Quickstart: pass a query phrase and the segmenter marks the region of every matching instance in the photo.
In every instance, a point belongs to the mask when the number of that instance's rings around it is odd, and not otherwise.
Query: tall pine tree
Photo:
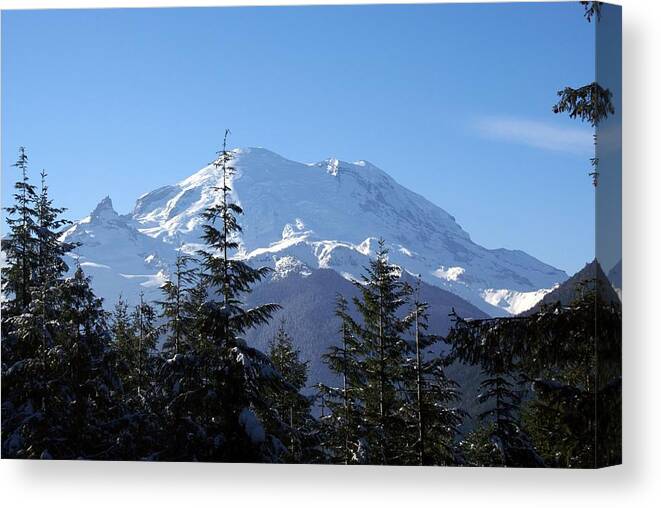
[[[448,360],[432,348],[441,342],[440,336],[428,334],[428,322],[429,304],[420,301],[420,281],[418,280],[411,312],[413,319],[413,339],[409,349],[411,353],[406,361],[405,385],[407,389],[404,410],[409,422],[407,429],[408,440],[406,444],[411,453],[407,454],[405,462],[418,465],[451,465],[455,460],[454,454],[455,440],[465,413],[457,407],[460,396],[458,384],[445,376],[445,368]]]
[[[344,427],[349,440],[358,439],[359,453],[355,454],[358,461],[374,464],[400,464],[406,462],[405,440],[407,421],[403,408],[406,401],[406,356],[408,348],[405,336],[414,321],[411,315],[401,316],[401,310],[410,297],[411,288],[401,280],[399,268],[389,263],[384,242],[380,240],[376,256],[366,268],[366,273],[355,284],[361,295],[353,299],[353,303],[360,317],[360,322],[350,319],[345,310],[339,309],[343,325],[343,347],[331,349],[326,359],[336,372],[350,374],[350,378],[343,375],[343,379],[357,384],[351,389],[359,397],[359,403],[351,406],[352,416],[360,415],[361,423],[342,420],[341,412],[348,409],[348,401],[339,401],[338,396],[349,397],[349,387],[333,390],[322,387],[322,393],[328,394],[332,413],[330,422],[335,426],[339,424],[350,425],[354,428]],[[350,448],[355,444],[348,442],[343,451],[344,456],[348,457]],[[358,361],[344,362],[350,355]],[[353,412],[358,407],[360,412]]]
[[[447,339],[452,346],[452,356],[462,362],[480,366],[482,370],[483,380],[480,386],[482,391],[478,396],[478,401],[484,408],[478,417],[490,430],[489,438],[501,455],[495,465],[503,465],[509,467],[540,467],[544,465],[542,459],[534,448],[531,441],[520,420],[521,403],[524,390],[525,377],[523,376],[521,361],[525,339],[525,331],[518,326],[520,321],[516,318],[504,319],[491,319],[467,321],[459,317],[453,310],[454,325]]]
[[[184,454],[202,460],[225,461],[281,461],[287,456],[288,426],[275,409],[272,396],[286,390],[296,395],[296,390],[286,381],[266,355],[247,345],[242,336],[248,329],[267,323],[278,306],[271,303],[247,310],[241,298],[270,271],[266,268],[254,268],[231,255],[238,247],[238,235],[242,232],[237,218],[244,212],[239,205],[231,201],[232,153],[227,148],[227,130],[222,148],[213,164],[217,172],[219,184],[215,189],[218,196],[216,203],[205,210],[202,240],[207,246],[198,252],[201,261],[200,283],[194,287],[194,299],[198,304],[194,317],[195,335],[190,352],[170,359],[162,368],[166,397],[170,397],[165,408],[177,424],[171,435],[187,435],[186,444],[169,442],[163,455]]]
[[[6,298],[2,305],[2,456],[28,458],[107,458],[113,456],[114,435],[107,422],[117,420],[123,412],[117,389],[119,385],[109,368],[106,355],[108,335],[100,299],[95,297],[79,266],[72,278],[65,278],[66,264],[63,258],[73,246],[59,242],[59,229],[67,223],[59,217],[63,209],[53,207],[46,183],[46,174],[42,172],[42,188],[39,194],[29,182],[26,151],[21,149],[17,165],[22,175],[16,185],[15,204],[7,209],[10,233],[3,243],[8,265],[2,270]]]
[[[325,406],[330,413],[322,415],[321,421],[323,436],[323,446],[330,462],[344,464],[356,464],[365,463],[368,459],[366,452],[366,430],[364,418],[364,406],[362,402],[365,383],[362,361],[363,355],[363,346],[359,336],[360,327],[351,317],[348,310],[348,302],[342,295],[338,295],[335,313],[340,322],[340,345],[330,347],[328,352],[324,354],[323,358],[328,367],[341,381],[341,387],[330,387],[320,383],[319,388]]]
[[[196,268],[191,266],[193,258],[179,251],[176,259],[174,272],[172,278],[166,281],[161,288],[163,295],[163,300],[157,303],[161,308],[161,318],[165,319],[165,331],[170,332],[162,350],[168,353],[177,354],[186,350],[191,346],[189,337],[194,319],[190,309],[191,298],[197,273]]]
[[[36,273],[39,259],[38,252],[38,234],[39,230],[38,219],[38,195],[36,187],[29,182],[28,165],[28,157],[24,147],[20,147],[17,161],[13,166],[20,171],[20,178],[14,185],[15,191],[13,195],[14,204],[5,208],[7,215],[6,220],[9,230],[7,237],[2,240],[2,250],[6,258],[6,262],[2,269],[2,291],[4,295],[14,296],[6,301],[3,306],[3,314],[17,314],[28,307],[31,299],[32,282]]]
[[[298,394],[306,385],[308,377],[308,362],[300,360],[300,351],[295,348],[293,341],[285,329],[284,320],[280,325],[275,335],[269,343],[268,356],[275,367],[281,374],[284,380],[294,390],[276,391],[273,395],[274,408],[280,419],[288,425],[289,429],[288,457],[291,462],[300,462],[309,457],[304,457],[304,451],[310,438],[310,432],[316,430],[310,428],[311,421],[310,416],[311,400]]]
[[[404,361],[407,346],[403,336],[411,327],[411,317],[401,318],[398,313],[405,304],[410,295],[410,287],[401,281],[399,269],[388,262],[388,251],[385,247],[384,240],[380,240],[376,256],[366,269],[366,273],[356,285],[361,294],[361,298],[354,298],[354,304],[363,319],[359,331],[363,343],[364,353],[363,366],[365,379],[364,398],[368,446],[371,462],[377,464],[396,464],[402,461],[402,450],[398,445],[405,428],[405,422],[401,410],[401,390],[404,377]]]
[[[598,142],[597,131],[598,125],[610,115],[615,113],[612,98],[612,92],[608,89],[603,88],[598,82],[594,82],[575,88],[568,86],[556,93],[559,99],[552,109],[554,113],[567,113],[572,118],[577,118],[590,124],[594,131],[593,137],[595,148]],[[580,1],[585,10],[584,15],[588,22],[592,22],[593,18],[597,24],[601,17],[602,2],[596,1]],[[593,186],[597,187],[599,179],[599,159],[596,154],[590,159],[591,169],[588,175],[592,177]]]

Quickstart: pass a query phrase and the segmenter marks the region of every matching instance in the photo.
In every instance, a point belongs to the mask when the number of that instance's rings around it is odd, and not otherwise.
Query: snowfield
[[[350,279],[359,277],[369,257],[375,254],[378,238],[383,238],[390,250],[390,260],[411,274],[418,275],[426,282],[457,294],[491,315],[505,315],[529,309],[552,288],[567,278],[565,273],[523,252],[503,249],[490,250],[475,244],[449,213],[399,184],[379,168],[366,161],[352,163],[331,159],[311,164],[290,161],[264,148],[234,149],[235,174],[231,177],[232,199],[246,210],[241,222],[244,231],[238,239],[241,246],[236,256],[254,263],[275,268],[274,278],[283,278],[292,273],[304,274],[318,268],[330,268]],[[121,293],[130,302],[135,302],[141,290],[149,298],[158,298],[158,287],[172,268],[177,249],[194,252],[201,247],[202,210],[217,201],[220,170],[210,164],[178,183],[159,188],[139,197],[131,214],[119,215],[113,208],[110,198],[104,199],[90,215],[74,224],[63,234],[63,238],[84,244],[73,253],[92,278],[95,288],[111,305]]]

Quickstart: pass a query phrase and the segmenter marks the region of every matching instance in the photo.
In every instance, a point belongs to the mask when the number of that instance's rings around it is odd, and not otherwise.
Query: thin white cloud
[[[476,121],[476,127],[480,135],[493,139],[530,146],[535,148],[588,156],[593,152],[593,133],[588,127],[560,127],[551,123],[511,117],[486,117]]]

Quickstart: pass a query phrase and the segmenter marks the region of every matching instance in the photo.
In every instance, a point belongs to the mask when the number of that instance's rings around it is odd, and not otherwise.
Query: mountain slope
[[[591,289],[595,287],[595,281],[597,281],[597,287],[601,297],[604,302],[620,304],[620,300],[618,295],[608,278],[597,261],[593,260],[592,262],[586,264],[585,267],[547,294],[534,306],[520,315],[530,315],[536,313],[545,305],[550,305],[559,302],[563,305],[568,305],[583,291],[587,288]]]
[[[258,349],[266,351],[270,340],[274,336],[279,325],[284,320],[286,330],[291,336],[303,359],[310,362],[309,384],[337,382],[332,377],[321,357],[331,345],[338,343],[340,323],[335,315],[336,298],[339,293],[350,301],[354,296],[358,296],[358,291],[354,285],[331,269],[315,269],[304,273],[293,272],[283,278],[276,276],[271,280],[258,286],[247,296],[247,305],[252,306],[273,302],[279,303],[283,308],[275,314],[270,324],[250,331],[247,338]],[[430,304],[429,333],[445,335],[450,327],[449,314],[453,308],[464,318],[483,318],[488,316],[474,306],[452,293],[428,284],[422,283],[420,289],[420,298]],[[353,310],[353,304],[350,303],[351,314],[358,320],[358,316]],[[410,276],[405,275],[404,279],[410,283],[414,282]]]
[[[251,330],[246,338],[250,344],[265,352],[282,320],[295,345],[301,352],[301,358],[309,362],[308,391],[312,392],[312,387],[320,382],[336,387],[341,380],[335,378],[323,361],[322,356],[330,346],[338,343],[340,323],[335,314],[336,294],[341,293],[350,301],[349,310],[354,318],[360,320],[351,301],[352,297],[358,295],[358,291],[354,285],[333,270],[327,269],[293,270],[283,276],[276,274],[270,280],[256,286],[253,292],[248,295],[247,304],[251,306],[278,301],[282,306],[269,325]],[[486,314],[454,294],[432,285],[422,283],[420,287],[420,298],[429,304],[429,333],[446,335],[451,325],[449,315],[452,309],[465,318],[487,318]],[[474,416],[479,385],[482,379],[480,368],[455,362],[447,368],[448,376],[462,385],[461,406]],[[411,276],[404,274],[404,280],[410,283],[415,282]],[[440,344],[429,353],[438,353],[444,346]]]
[[[69,242],[77,242],[81,244],[69,256],[74,257],[87,274],[92,276],[94,288],[98,295],[104,297],[107,307],[113,305],[121,293],[130,303],[137,303],[139,293],[144,292],[148,299],[153,299],[159,294],[159,290],[176,256],[176,251],[170,246],[137,230],[131,216],[122,216],[115,211],[110,198],[106,196],[89,216],[77,222],[62,234],[61,238]],[[70,262],[72,269],[76,266]]]
[[[621,301],[622,297],[622,260],[619,260],[608,273],[608,277],[614,289],[620,298]]]
[[[390,260],[412,274],[419,274],[425,282],[455,293],[491,315],[515,313],[534,304],[545,293],[539,292],[566,279],[566,274],[522,252],[503,249],[486,249],[474,243],[450,214],[399,184],[377,167],[365,161],[348,163],[332,159],[313,164],[298,163],[261,148],[234,149],[235,175],[231,178],[232,199],[246,209],[241,221],[243,232],[238,239],[241,246],[237,256],[257,264],[283,269],[289,264],[300,264],[308,269],[330,268],[349,279],[357,277],[375,250],[378,238],[383,238],[390,251]],[[68,239],[78,239],[87,245],[78,252],[82,262],[108,266],[114,277],[93,265],[93,275],[102,279],[109,296],[122,292],[131,301],[139,291],[151,291],[151,286],[165,275],[174,258],[176,247],[191,253],[202,247],[200,240],[202,220],[199,213],[218,199],[219,170],[211,164],[176,184],[163,187],[139,197],[133,211],[125,216],[109,215],[93,221],[94,214],[77,224],[66,234]],[[109,250],[126,252],[110,254]]]

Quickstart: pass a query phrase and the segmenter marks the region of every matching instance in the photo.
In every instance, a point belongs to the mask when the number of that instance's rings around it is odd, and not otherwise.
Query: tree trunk
[[[421,361],[421,356],[419,336],[419,322],[418,305],[416,302],[415,309],[415,332],[416,354],[416,373],[417,377],[416,381],[417,393],[417,414],[418,436],[417,446],[418,448],[418,461],[419,465],[424,465],[424,452],[423,429],[422,402],[422,384]]]

